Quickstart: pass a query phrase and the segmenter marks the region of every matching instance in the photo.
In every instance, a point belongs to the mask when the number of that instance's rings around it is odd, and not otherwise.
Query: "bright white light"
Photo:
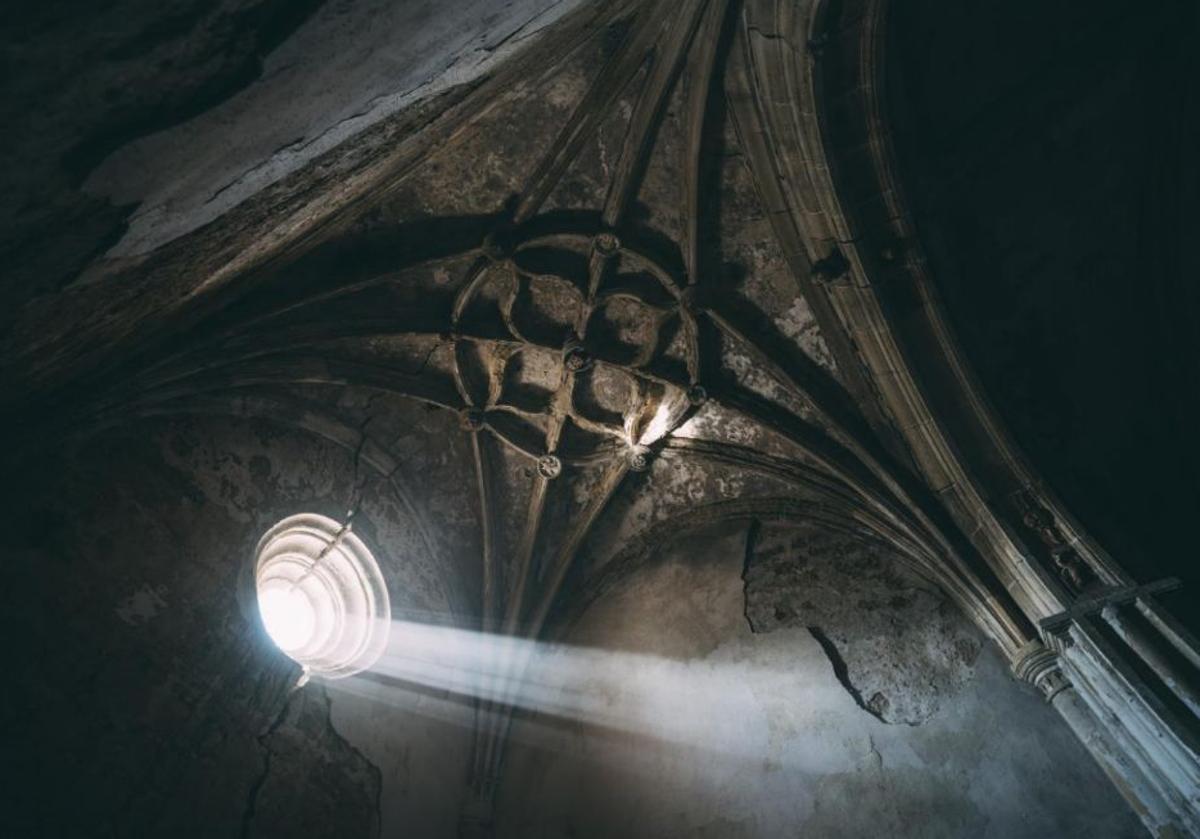
[[[262,590],[259,596],[259,607],[264,625],[272,640],[285,652],[301,649],[312,639],[316,626],[316,611],[311,600],[297,587],[285,583]]]
[[[835,680],[811,685],[781,657],[778,665],[722,660],[679,660],[656,655],[591,647],[579,647],[450,627],[394,621],[387,650],[369,671],[394,683],[371,682],[358,675],[329,687],[457,724],[473,725],[477,714],[495,714],[491,709],[478,710],[451,697],[479,699],[555,718],[574,720],[667,743],[712,749],[719,754],[758,760],[768,744],[746,740],[743,722],[748,714],[763,714],[762,697],[787,696],[802,706],[827,707],[845,699],[844,691]],[[815,644],[803,629],[780,630],[774,643]],[[796,758],[802,765],[809,757],[800,754]]]
[[[659,405],[657,411],[641,436],[640,445],[650,445],[657,441],[667,434],[670,429],[670,423],[675,406],[668,400],[663,400]]]
[[[261,619],[270,637],[283,652],[303,666],[308,675],[331,679],[342,678],[369,667],[383,651],[387,641],[391,613],[388,592],[379,567],[368,548],[349,528],[318,514],[300,514],[283,520],[265,534],[258,546],[255,573]]]

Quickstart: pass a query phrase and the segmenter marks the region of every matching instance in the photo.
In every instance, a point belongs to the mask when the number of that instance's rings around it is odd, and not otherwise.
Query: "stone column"
[[[1194,714],[1200,717],[1200,696],[1197,692],[1190,676],[1163,651],[1160,641],[1142,626],[1136,618],[1124,614],[1122,608],[1114,604],[1108,604],[1100,614],[1121,640],[1131,648],[1140,658],[1187,707]]]
[[[1171,810],[1154,790],[1145,775],[1081,695],[1065,671],[1059,654],[1034,640],[1021,649],[1013,663],[1013,671],[1017,677],[1035,686],[1066,722],[1141,819],[1158,836],[1171,836],[1171,824],[1174,820]],[[1156,831],[1153,826],[1165,826],[1165,831]]]

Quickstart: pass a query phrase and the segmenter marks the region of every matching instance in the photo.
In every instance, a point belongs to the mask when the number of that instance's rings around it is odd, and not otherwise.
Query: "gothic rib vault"
[[[283,184],[252,220],[219,221],[152,259],[108,268],[127,288],[114,306],[144,306],[141,315],[105,318],[66,336],[53,309],[36,314],[13,334],[54,350],[21,380],[30,415],[55,416],[52,429],[85,435],[142,417],[199,414],[270,419],[330,440],[394,487],[419,522],[422,518],[386,433],[388,401],[398,397],[455,413],[472,465],[479,552],[470,584],[454,594],[456,611],[488,632],[550,638],[684,523],[697,520],[808,521],[861,541],[888,545],[916,574],[943,590],[1000,649],[1017,674],[1041,688],[1129,796],[1152,830],[1196,830],[1200,764],[1190,725],[1156,697],[1162,688],[1124,663],[1144,654],[1114,647],[1096,616],[1138,611],[1185,655],[1196,655],[1185,632],[1085,533],[1027,464],[981,397],[939,309],[892,165],[878,82],[884,2],[683,1],[585,4],[534,48],[433,115],[405,114],[404,134],[358,137],[358,151]],[[502,767],[512,708],[502,701],[481,706],[471,772],[478,816],[485,821]],[[72,307],[100,298],[103,278],[76,290]],[[441,548],[424,521],[423,545],[435,557]],[[1159,754],[1146,746],[1154,737],[1169,741]]]

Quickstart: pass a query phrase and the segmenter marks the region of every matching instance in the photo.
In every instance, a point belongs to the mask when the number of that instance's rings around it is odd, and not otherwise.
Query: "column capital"
[[[1042,693],[1048,702],[1052,702],[1057,695],[1071,686],[1071,682],[1063,672],[1058,654],[1038,641],[1031,641],[1020,649],[1012,664],[1013,673],[1019,678],[1037,687]]]

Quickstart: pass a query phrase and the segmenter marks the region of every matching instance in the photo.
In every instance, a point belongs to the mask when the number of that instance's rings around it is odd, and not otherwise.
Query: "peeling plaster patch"
[[[846,663],[836,645],[818,626],[809,626],[808,631],[817,642],[828,659],[835,675],[839,682],[860,708],[883,722],[889,722],[881,714],[881,705],[887,701],[883,693],[877,691],[869,702],[864,700],[861,692],[851,681]]]
[[[601,60],[590,51],[584,50],[549,79],[538,79],[538,84],[518,83],[505,93],[507,104],[475,118],[470,132],[430,154],[420,172],[399,182],[383,207],[380,219],[383,224],[407,222],[415,218],[437,216],[474,215],[484,208],[498,207],[513,193],[523,189],[525,175],[537,167],[541,152],[552,142],[555,131],[572,113],[575,102],[566,91],[562,96],[547,96],[546,91],[553,86],[561,88],[561,76],[572,76],[580,86]],[[467,257],[458,273],[451,269],[456,279],[461,278],[472,260]],[[603,201],[603,189],[589,200]]]
[[[761,453],[806,462],[810,461],[805,452],[782,436],[764,429],[759,425],[736,412],[727,410],[710,401],[672,433],[673,437],[724,442],[757,450]]]
[[[686,94],[687,85],[676,85],[668,100],[638,194],[638,200],[641,206],[646,208],[648,225],[666,234],[675,241],[684,241],[684,208],[686,204],[684,179],[680,177],[682,162],[688,159],[688,145],[687,134],[682,124],[681,115],[688,113]]]
[[[555,108],[566,110],[580,101],[586,92],[589,80],[575,66],[556,75],[552,82],[546,89],[544,95],[547,102]]]
[[[698,414],[688,419],[687,421],[674,430],[670,436],[686,439],[704,439],[704,422]]]
[[[783,333],[796,342],[808,356],[831,372],[836,373],[836,363],[821,333],[808,303],[802,296],[797,296],[787,310],[773,319]]]
[[[739,473],[727,476],[720,476],[716,478],[716,485],[718,494],[723,497],[728,498],[736,498],[741,496],[745,489],[745,481]]]
[[[973,679],[981,646],[977,631],[938,589],[915,574],[886,549],[809,521],[792,526],[766,526],[758,532],[747,558],[745,576],[746,615],[754,632],[770,632],[781,628],[806,627],[823,648],[837,676],[859,707],[885,722],[919,725],[933,717],[947,700],[959,694]]]
[[[698,462],[680,459],[672,462],[673,472],[666,481],[658,482],[658,499],[662,502],[654,505],[655,497],[648,498],[654,508],[650,516],[653,521],[661,521],[668,517],[671,510],[695,505],[710,500],[708,490],[710,477],[708,469]]]
[[[667,452],[653,461],[648,477],[616,496],[589,537],[586,550],[586,577],[611,573],[622,574],[648,556],[647,549],[659,540],[675,525],[686,527],[681,520],[696,515],[705,515],[704,509],[726,502],[763,498],[795,497],[795,485],[748,470],[729,467],[714,468],[710,461],[674,452]],[[714,507],[711,515],[720,515]]]
[[[634,99],[627,93],[615,102],[592,136],[569,166],[544,203],[544,210],[591,207],[604,204],[609,180],[614,169],[626,136],[628,122],[633,112]],[[596,66],[605,60],[601,54],[590,53],[592,63],[582,66],[582,75],[590,77]],[[627,87],[627,91],[639,91],[645,79],[645,70],[641,70]]]
[[[168,605],[165,596],[168,589],[164,586],[154,586],[145,585],[115,605],[115,611],[118,617],[125,623],[131,626],[141,625],[147,623],[156,617]]]
[[[580,474],[572,480],[570,487],[572,504],[577,510],[581,510],[591,503],[605,474],[605,469],[592,469],[590,470],[581,470]]]
[[[249,523],[255,519],[255,511],[263,501],[263,492],[267,489],[272,466],[270,460],[246,447],[244,457],[235,450],[227,450],[207,439],[202,444],[198,438],[185,445],[176,442],[177,437],[191,438],[191,425],[182,423],[159,436],[159,446],[167,463],[191,477],[200,493],[202,501],[222,506],[231,518],[242,523]]]
[[[242,836],[293,836],[314,834],[314,825],[335,824],[339,835],[380,836],[382,781],[380,769],[335,727],[329,694],[317,684],[291,695],[274,720],[255,738],[260,754],[261,767],[250,787],[242,817]]]

